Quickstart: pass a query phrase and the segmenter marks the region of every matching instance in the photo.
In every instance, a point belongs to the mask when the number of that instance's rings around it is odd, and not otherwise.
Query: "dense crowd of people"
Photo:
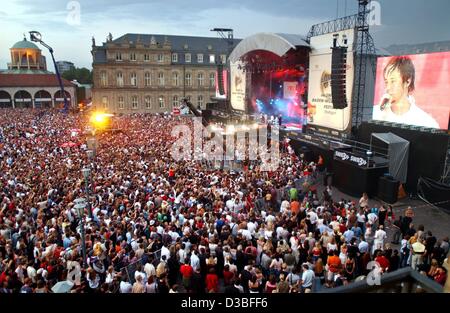
[[[286,143],[281,149],[279,169],[271,172],[260,171],[258,163],[243,167],[241,171],[230,171],[205,167],[202,162],[192,160],[174,161],[170,153],[174,139],[171,135],[172,127],[183,124],[193,127],[190,117],[135,115],[115,117],[118,131],[97,133],[97,148],[93,157],[88,156],[87,135],[83,131],[88,123],[83,115],[43,111],[2,109],[0,124],[0,293],[49,293],[57,282],[69,280],[75,283],[70,292],[82,293],[171,293],[182,292],[199,293],[214,292],[237,293],[289,293],[312,292],[325,288],[335,288],[365,277],[375,269],[381,275],[405,267],[412,267],[441,285],[445,284],[450,263],[448,259],[449,238],[437,238],[422,225],[415,225],[411,207],[400,217],[395,217],[390,206],[370,207],[366,194],[358,202],[334,198],[331,186],[320,192],[316,180],[320,169],[315,162],[308,162]],[[90,200],[82,217],[85,229],[86,260],[83,260],[80,218],[75,207],[75,200],[80,197]],[[80,172],[83,167],[91,167],[91,179],[85,180]],[[387,237],[386,227],[393,231],[392,241]],[[374,260],[380,265],[374,269],[367,265]]]

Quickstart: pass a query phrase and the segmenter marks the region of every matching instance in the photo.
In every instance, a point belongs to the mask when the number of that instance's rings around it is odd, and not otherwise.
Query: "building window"
[[[158,72],[158,85],[160,86],[164,86],[164,73],[160,72],[159,74]]]
[[[121,96],[119,96],[118,99],[118,103],[119,109],[124,109],[124,98]]]
[[[107,73],[105,72],[101,72],[101,86],[105,87],[106,85],[107,87]]]
[[[220,54],[220,59],[222,64],[226,64],[227,57],[225,56],[227,55],[222,54],[221,56]]]
[[[150,57],[149,54],[144,54],[144,61],[148,61],[146,62],[150,61]]]
[[[105,95],[103,98],[102,96],[102,104],[103,108],[107,109],[108,107],[108,99]]]
[[[116,61],[122,61],[122,56],[121,52],[116,52]]]
[[[136,54],[134,53],[130,53],[130,60],[132,61],[136,61]]]
[[[137,86],[137,77],[136,73],[131,73],[130,77],[130,81],[132,86]]]
[[[215,63],[215,55],[214,54],[210,54],[209,59],[210,59],[210,63]]]
[[[204,85],[204,74],[202,73],[198,73],[197,78],[199,88],[200,87]]]
[[[210,73],[209,76],[209,83],[210,87],[215,87],[215,73]]]
[[[122,87],[124,82],[123,81],[123,76],[122,72],[118,72],[117,75],[117,85],[120,87]]]
[[[199,63],[203,63],[203,54],[197,54],[197,62]]]
[[[174,107],[178,107],[179,105],[179,99],[177,95],[174,95],[172,101],[173,108]]]
[[[204,96],[200,95],[197,97],[197,101],[198,107],[201,107],[199,108],[203,107],[203,97]]]
[[[177,53],[173,53],[172,56],[172,62],[178,62],[178,54]]]
[[[190,53],[186,53],[185,56],[185,61],[186,63],[190,63],[191,61],[191,54]]]
[[[184,98],[189,102],[191,101],[191,96],[189,95]]]
[[[179,86],[179,74],[176,72],[174,72],[173,75],[173,85],[175,86]]]
[[[164,108],[164,98],[163,96],[159,96],[158,100],[159,106],[159,108]]]
[[[185,83],[187,86],[191,86],[192,84],[192,80],[191,82],[192,77],[191,73],[186,73],[185,76]]]
[[[144,80],[145,86],[150,86],[151,84],[151,74],[150,72],[146,72],[144,75]]]
[[[157,61],[161,63],[162,62],[164,62],[164,55],[162,54],[158,54],[157,59]]]
[[[145,105],[146,109],[150,109],[151,107],[151,98],[150,96],[146,96],[144,100],[145,101]]]
[[[136,96],[132,96],[131,105],[132,103],[132,109],[138,109],[138,97]]]

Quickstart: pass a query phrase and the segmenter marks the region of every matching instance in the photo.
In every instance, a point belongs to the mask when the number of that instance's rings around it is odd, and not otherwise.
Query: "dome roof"
[[[36,45],[32,42],[31,41],[27,41],[25,37],[23,40],[16,43],[10,48],[13,49],[35,49],[40,50],[37,45]]]

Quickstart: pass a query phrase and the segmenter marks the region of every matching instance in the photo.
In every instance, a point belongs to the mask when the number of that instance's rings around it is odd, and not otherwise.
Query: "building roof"
[[[0,87],[43,87],[58,87],[59,83],[57,78],[55,74],[6,74],[0,73]],[[62,78],[64,86],[71,87],[75,87],[75,85],[68,81]]]
[[[282,56],[291,49],[296,49],[296,47],[309,47],[310,45],[306,42],[305,38],[299,35],[294,34],[274,33],[258,33],[248,37],[243,40],[238,44],[229,57],[231,62],[235,62],[239,60],[242,56],[251,51],[258,50],[263,50],[270,51],[276,54],[281,57]]]
[[[26,40],[26,38],[22,39],[24,40],[15,43],[11,48],[12,49],[33,49],[40,50],[38,46],[33,43],[33,42]]]
[[[444,41],[424,43],[410,44],[395,44],[385,48],[390,54],[395,55],[402,55],[419,54],[439,52],[450,51],[450,40],[448,41]]]
[[[176,35],[148,34],[136,34],[128,33],[112,41],[113,44],[127,44],[132,48],[136,47],[137,43],[143,44],[145,48],[149,48],[153,39],[158,45],[162,45],[167,41],[171,46],[171,51],[184,54],[184,53],[225,54],[229,53],[228,49],[229,49],[227,40],[221,38],[215,37],[178,36]],[[106,42],[101,46],[96,46],[93,51],[94,55],[94,63],[107,63],[106,48]],[[241,39],[233,39],[233,44],[229,52],[241,41]],[[197,64],[195,58],[192,58],[191,64]],[[184,59],[179,57],[178,63],[183,63]]]
[[[134,46],[138,41],[146,46],[150,45],[152,38],[153,37],[157,44],[163,44],[167,40],[171,45],[173,51],[183,51],[187,50],[191,51],[202,51],[209,50],[207,46],[211,45],[211,51],[218,52],[222,52],[227,51],[228,47],[226,40],[216,37],[206,37],[186,36],[151,34],[132,34],[128,33],[112,41],[114,44],[127,43]],[[242,40],[234,38],[233,42],[235,46]],[[188,45],[187,49],[184,48],[186,43]]]
[[[55,74],[51,72],[46,70],[40,69],[32,69],[22,68],[20,69],[14,68],[12,69],[0,70],[0,74],[53,74],[53,75]]]

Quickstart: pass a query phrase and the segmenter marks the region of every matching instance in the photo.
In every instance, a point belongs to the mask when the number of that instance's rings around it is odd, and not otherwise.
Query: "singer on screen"
[[[439,128],[439,124],[432,116],[421,109],[416,104],[413,95],[415,88],[415,68],[410,58],[405,56],[398,56],[391,59],[384,69],[385,94],[381,100],[380,104],[374,107],[374,113],[373,118],[376,120],[420,126],[432,128]]]

